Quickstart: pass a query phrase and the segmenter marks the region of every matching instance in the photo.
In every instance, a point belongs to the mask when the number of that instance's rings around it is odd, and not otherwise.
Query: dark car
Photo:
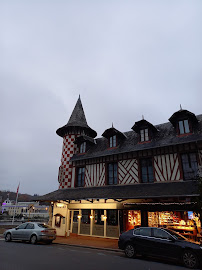
[[[182,262],[186,267],[191,268],[196,268],[200,265],[202,265],[202,247],[198,244],[188,241],[188,239],[171,230],[162,228],[141,227],[136,229],[128,231],[122,234],[119,238],[119,243],[118,241],[119,248],[125,251],[125,255],[130,258],[134,257],[138,254],[148,256],[159,257],[169,259],[174,259]]]

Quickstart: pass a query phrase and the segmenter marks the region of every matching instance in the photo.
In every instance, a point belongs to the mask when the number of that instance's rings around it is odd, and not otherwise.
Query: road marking
[[[4,239],[2,238],[0,238],[0,241],[4,241]]]

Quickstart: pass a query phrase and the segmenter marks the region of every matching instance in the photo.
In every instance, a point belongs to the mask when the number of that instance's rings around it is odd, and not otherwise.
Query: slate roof
[[[83,160],[88,159],[116,154],[125,153],[161,147],[186,143],[200,141],[202,141],[202,115],[197,116],[198,121],[193,128],[193,134],[182,136],[177,136],[176,131],[172,124],[169,122],[155,126],[158,131],[155,134],[153,139],[149,142],[143,143],[139,143],[139,139],[137,133],[133,131],[129,131],[124,133],[127,138],[121,142],[117,148],[112,149],[108,148],[108,140],[105,138],[100,138],[96,139],[96,144],[91,146],[87,152],[83,156],[75,154],[71,159],[71,161]]]
[[[95,131],[88,126],[83,108],[81,101],[80,96],[79,97],[73,111],[67,124],[64,126],[58,129],[57,129],[56,133],[60,136],[62,137],[67,133],[69,129],[77,127],[80,127],[86,129],[92,138],[96,137],[97,135],[96,131]]]
[[[96,187],[71,188],[67,189],[60,189],[45,195],[36,198],[36,200],[45,201],[70,200],[95,199],[137,199],[160,198],[183,197],[198,196],[198,192],[197,181],[181,181],[177,182],[173,182],[151,183],[143,183],[128,185],[120,185]]]

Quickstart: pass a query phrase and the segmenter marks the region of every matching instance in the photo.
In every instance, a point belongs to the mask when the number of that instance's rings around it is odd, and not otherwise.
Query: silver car
[[[56,230],[48,225],[44,223],[34,222],[26,222],[13,229],[10,229],[4,232],[5,241],[8,242],[13,240],[17,240],[28,241],[33,244],[35,244],[42,241],[48,243],[52,243],[52,241],[56,239]]]

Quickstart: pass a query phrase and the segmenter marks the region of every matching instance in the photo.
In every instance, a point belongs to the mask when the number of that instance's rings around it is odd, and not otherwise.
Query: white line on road
[[[2,238],[0,238],[0,241],[4,241],[4,239]]]

